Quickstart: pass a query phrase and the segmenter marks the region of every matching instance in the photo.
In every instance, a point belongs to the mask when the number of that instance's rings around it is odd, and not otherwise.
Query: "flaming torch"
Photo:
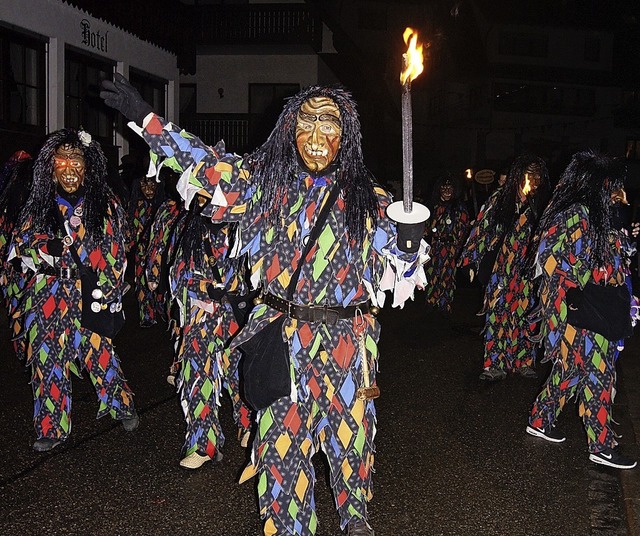
[[[408,48],[403,55],[403,68],[400,74],[400,79],[402,86],[401,109],[402,129],[403,167],[403,202],[393,202],[386,210],[389,217],[399,223],[399,232],[402,232],[402,224],[416,224],[425,222],[431,216],[428,208],[422,204],[413,202],[413,165],[412,132],[411,82],[423,72],[423,45],[418,43],[418,33],[411,28],[406,28],[403,34],[404,41]],[[405,237],[407,247],[417,250],[420,239],[414,236]]]

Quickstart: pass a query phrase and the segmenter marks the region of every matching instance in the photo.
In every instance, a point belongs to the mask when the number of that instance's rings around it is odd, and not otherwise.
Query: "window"
[[[179,97],[180,107],[179,109],[180,117],[181,122],[183,117],[190,117],[196,115],[197,111],[197,84],[180,84],[180,93]],[[224,92],[219,89],[218,91],[221,99],[225,93]]]
[[[98,95],[101,82],[105,79],[113,79],[114,65],[94,56],[80,53],[67,48],[65,58],[65,126],[73,129],[83,128],[103,144],[113,145],[113,116],[109,109],[103,104]]]
[[[249,84],[250,137],[250,143],[254,145],[259,145],[263,143],[273,129],[276,121],[285,103],[285,99],[296,94],[300,88],[299,84]]]
[[[5,127],[44,134],[46,127],[45,115],[46,111],[45,62],[45,42],[0,28],[0,121]]]
[[[600,40],[597,38],[592,38],[586,37],[584,45],[584,60],[591,62],[600,62]]]
[[[548,54],[548,39],[546,35],[530,34],[523,34],[504,31],[500,33],[498,49],[501,55],[529,57],[546,58]]]
[[[154,76],[135,69],[130,69],[129,79],[132,85],[138,90],[145,101],[150,104],[155,113],[163,117],[166,117],[166,91],[167,81]]]

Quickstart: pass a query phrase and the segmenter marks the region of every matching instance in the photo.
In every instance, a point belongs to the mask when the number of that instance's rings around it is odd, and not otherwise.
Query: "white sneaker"
[[[193,470],[201,467],[205,463],[211,461],[210,457],[206,455],[201,455],[197,452],[193,452],[184,458],[179,462],[179,465],[184,468]]]

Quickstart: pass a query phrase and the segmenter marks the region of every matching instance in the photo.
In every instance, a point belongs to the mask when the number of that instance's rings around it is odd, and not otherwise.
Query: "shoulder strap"
[[[329,213],[336,201],[340,190],[337,179],[331,186],[331,191],[326,201],[319,214],[314,226],[309,235],[309,238],[304,248],[297,267],[290,280],[287,290],[287,300],[292,301],[293,296],[301,271],[303,265],[310,250],[317,240],[327,218]]]
[[[55,211],[57,220],[61,230],[67,236],[72,239],[70,232],[67,226],[67,221],[61,211],[59,206],[56,201],[57,206]],[[68,244],[68,249],[75,262],[77,266],[80,271],[84,271],[86,268],[82,262],[76,248],[73,239],[69,245]]]

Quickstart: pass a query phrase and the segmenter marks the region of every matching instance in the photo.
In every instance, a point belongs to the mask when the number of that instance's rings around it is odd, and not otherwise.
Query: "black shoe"
[[[349,522],[347,529],[347,536],[375,536],[374,531],[369,525],[366,521],[361,519],[362,520],[353,520]]]
[[[134,411],[132,415],[121,420],[124,430],[128,432],[131,432],[137,429],[139,425],[139,418],[137,412]]]
[[[526,426],[526,432],[530,435],[544,439],[550,442],[557,443],[565,442],[566,438],[563,434],[553,427],[552,427],[547,431],[543,429],[539,428],[535,428],[531,426]]]
[[[589,456],[590,461],[599,464],[620,469],[631,469],[637,466],[637,462],[628,458],[623,455],[619,446],[603,450],[602,452],[592,453]]]
[[[62,441],[58,439],[46,438],[38,438],[33,444],[33,449],[38,452],[46,452],[51,450],[58,446]]]

